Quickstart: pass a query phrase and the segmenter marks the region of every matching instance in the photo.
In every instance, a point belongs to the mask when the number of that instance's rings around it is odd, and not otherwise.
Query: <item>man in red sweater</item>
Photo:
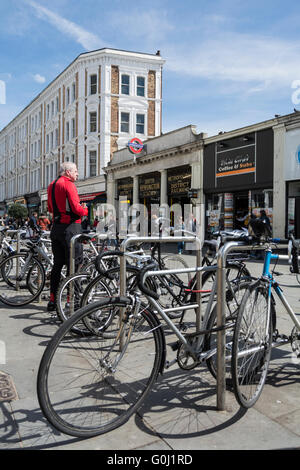
[[[78,171],[75,163],[69,162],[64,162],[61,166],[58,178],[48,185],[48,211],[52,213],[53,223],[50,236],[52,243],[52,249],[54,257],[54,264],[51,272],[50,285],[50,300],[47,307],[48,312],[56,310],[56,303],[55,298],[61,276],[61,270],[65,264],[69,270],[69,261],[70,241],[73,236],[82,232],[81,225],[81,217],[88,215],[88,210],[85,204],[81,205],[76,186],[74,183],[78,177]],[[82,245],[79,243],[75,243],[75,270],[82,261]]]

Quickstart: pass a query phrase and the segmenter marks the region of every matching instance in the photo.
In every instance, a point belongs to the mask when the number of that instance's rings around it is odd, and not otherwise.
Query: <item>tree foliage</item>
[[[24,205],[16,203],[10,206],[8,210],[8,215],[16,219],[20,219],[25,218],[28,216],[28,212],[27,208]]]

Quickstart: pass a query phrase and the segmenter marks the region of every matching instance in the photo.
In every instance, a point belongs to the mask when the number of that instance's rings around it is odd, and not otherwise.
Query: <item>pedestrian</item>
[[[47,310],[52,311],[56,310],[56,294],[60,280],[63,266],[67,264],[67,272],[69,272],[69,261],[70,243],[71,239],[74,235],[82,233],[81,221],[81,217],[88,215],[88,210],[85,204],[81,205],[77,189],[74,183],[78,177],[78,171],[75,163],[71,162],[63,162],[60,169],[58,178],[48,185],[48,210],[53,216],[53,224],[50,236],[52,243],[52,249],[54,258],[54,262],[50,279],[50,299],[48,303]],[[75,271],[81,263],[83,250],[81,243],[75,243]]]
[[[5,213],[3,218],[4,224],[5,226],[9,226],[10,219],[7,213]]]
[[[99,222],[99,220],[97,216],[96,216],[93,223],[93,227],[96,228]]]
[[[175,230],[179,232],[178,233],[178,236],[184,236],[184,232],[182,232],[180,233],[179,231],[184,230],[185,230],[185,224],[184,224],[182,216],[179,216],[177,222],[176,227],[175,225]],[[182,241],[177,243],[178,254],[182,254],[182,252],[184,248],[184,242]]]
[[[83,231],[85,232],[89,232],[89,227],[90,229],[88,217],[83,217],[82,221],[81,222],[81,226]]]
[[[41,230],[45,231],[49,230],[50,222],[48,218],[42,213],[38,219],[37,221],[37,225],[41,228]]]
[[[187,231],[194,232],[196,232],[196,220],[193,213],[191,212],[189,215],[186,225],[187,229]]]
[[[29,224],[31,227],[32,228],[36,228],[37,226],[38,217],[38,213],[36,211],[32,213],[29,218]]]
[[[271,227],[270,219],[269,218],[266,213],[266,211],[262,209],[261,211],[260,209],[260,216],[259,220],[261,220],[265,223],[270,227]]]

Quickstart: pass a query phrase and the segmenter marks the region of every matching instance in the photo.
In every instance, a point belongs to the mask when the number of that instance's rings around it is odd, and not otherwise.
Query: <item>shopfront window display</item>
[[[247,228],[251,216],[261,217],[261,211],[264,210],[272,227],[273,203],[273,191],[268,189],[266,190],[252,190],[240,192],[210,194],[206,196],[206,214],[207,234],[208,236],[219,230],[225,230],[242,229]]]

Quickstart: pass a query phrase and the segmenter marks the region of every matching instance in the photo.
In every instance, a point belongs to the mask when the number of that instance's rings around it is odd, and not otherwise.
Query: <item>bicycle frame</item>
[[[201,349],[203,345],[204,336],[207,331],[206,329],[209,317],[217,290],[217,275],[214,280],[213,286],[206,306],[205,311],[201,325],[203,329],[195,332],[194,336],[199,336],[194,346],[189,344],[188,340],[186,338],[176,326],[166,313],[175,310],[176,308],[163,309],[157,301],[150,296],[146,295],[147,300],[149,301],[155,312],[161,316],[177,337],[179,341],[180,341],[196,360],[200,362],[207,359],[216,353],[216,349],[202,353]],[[172,270],[150,271],[146,272],[144,276],[144,283],[147,277],[156,276],[163,276],[171,273],[174,274],[179,274],[189,272],[193,272],[214,271],[218,270],[215,264],[214,266],[203,266],[199,268],[193,268]],[[190,310],[198,307],[198,304],[192,305],[179,306],[177,309],[184,310]],[[226,279],[227,285],[230,286],[228,279]]]
[[[269,305],[271,297],[272,287],[280,300],[286,311],[289,315],[294,324],[300,332],[300,323],[294,312],[292,308],[289,304],[279,284],[274,280],[273,275],[270,270],[271,261],[275,260],[276,261],[280,259],[280,255],[274,254],[272,253],[272,249],[268,248],[265,253],[265,257],[264,261],[262,278],[268,281],[268,315],[270,318],[269,312],[270,307]]]

